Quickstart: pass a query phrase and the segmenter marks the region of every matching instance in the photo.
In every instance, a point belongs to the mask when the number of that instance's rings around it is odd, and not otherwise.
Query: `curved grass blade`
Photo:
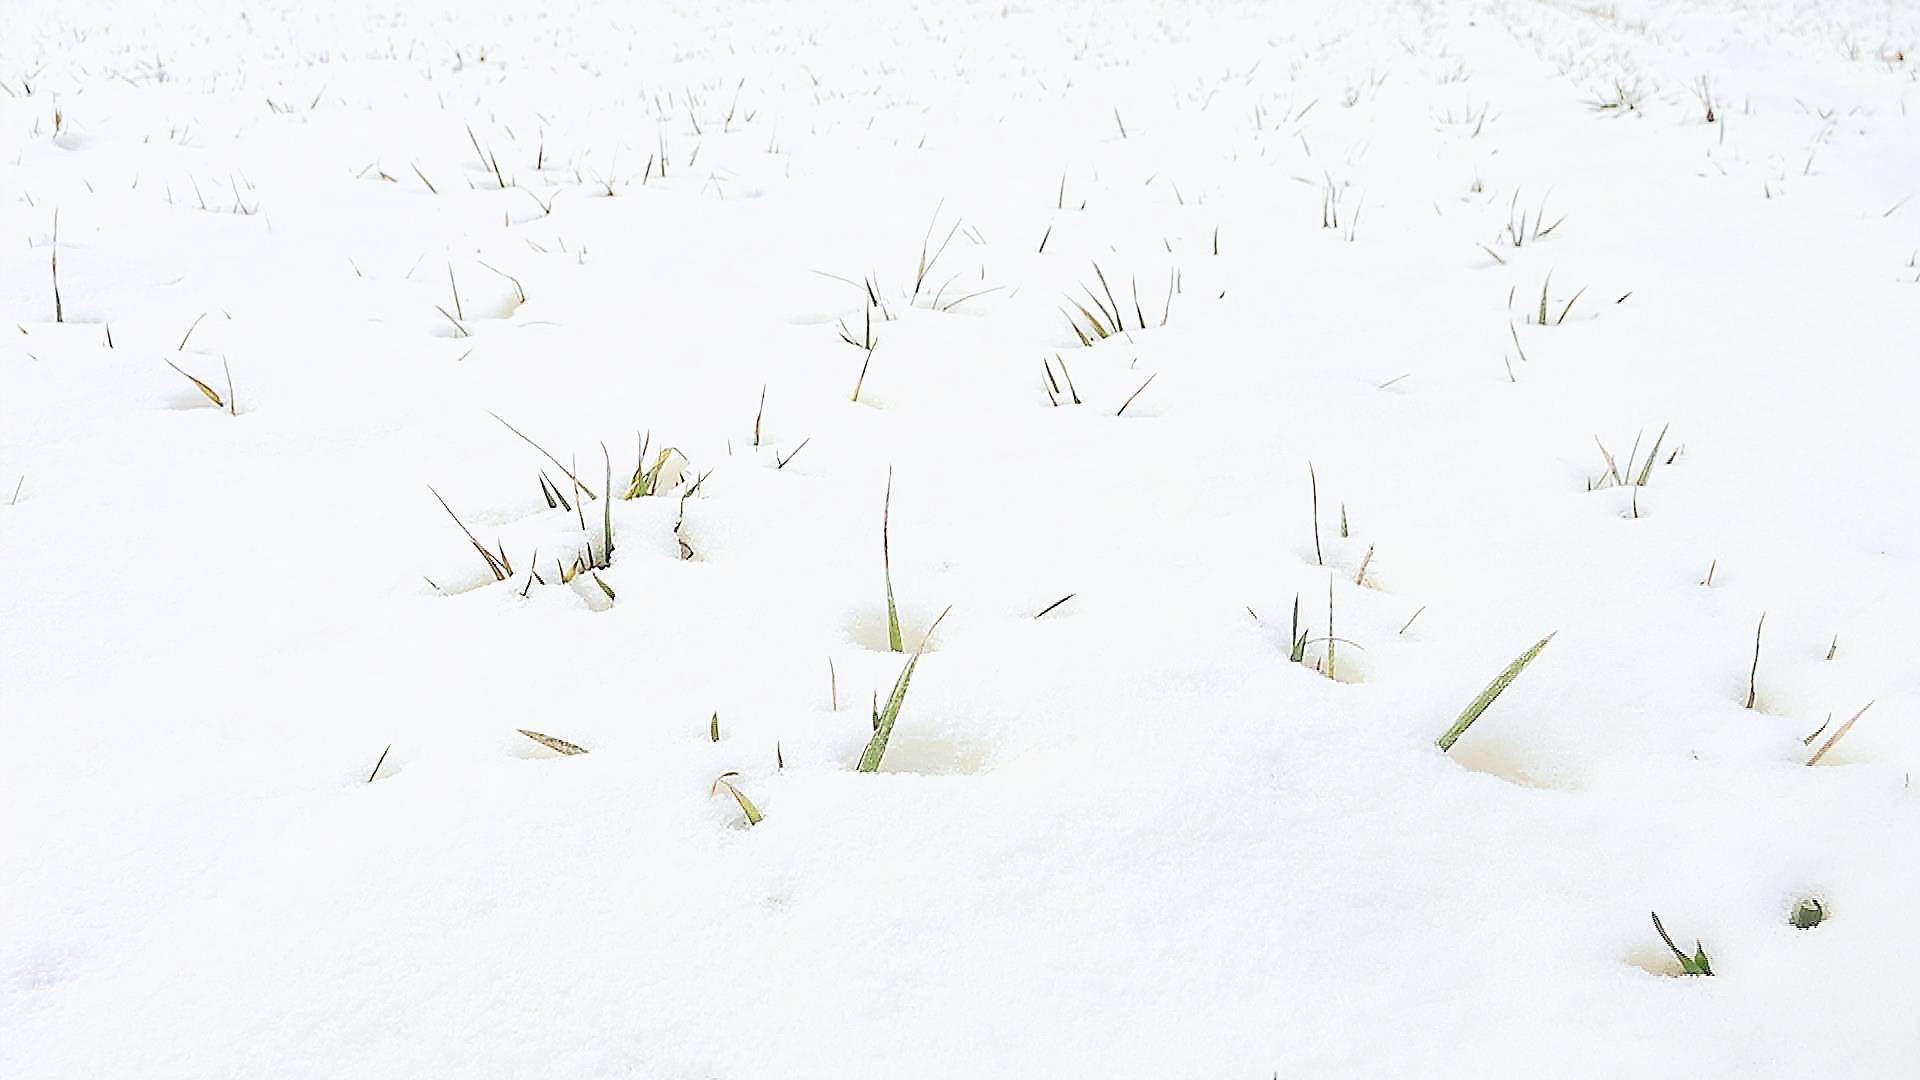
[[[730,771],[717,778],[710,790],[710,798],[723,787],[731,794],[742,811],[749,826],[757,825],[764,819],[763,815],[754,804],[736,785],[732,779],[740,774]]]

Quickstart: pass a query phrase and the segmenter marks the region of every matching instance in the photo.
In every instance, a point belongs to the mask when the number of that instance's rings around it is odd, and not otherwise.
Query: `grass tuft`
[[[1810,929],[1818,927],[1826,918],[1825,906],[1817,897],[1806,897],[1797,902],[1789,921],[1795,929]]]
[[[1137,277],[1130,279],[1131,293],[1131,309],[1135,317],[1130,321],[1124,318],[1128,309],[1119,302],[1103,269],[1096,260],[1092,265],[1099,288],[1097,293],[1092,286],[1082,284],[1082,291],[1093,307],[1089,308],[1076,297],[1070,296],[1066,299],[1078,314],[1063,312],[1077,339],[1085,346],[1092,346],[1095,342],[1134,331],[1147,329],[1149,325],[1139,294]],[[1171,300],[1179,285],[1179,273],[1173,270],[1169,275],[1162,316],[1157,325],[1166,326],[1170,318]]]

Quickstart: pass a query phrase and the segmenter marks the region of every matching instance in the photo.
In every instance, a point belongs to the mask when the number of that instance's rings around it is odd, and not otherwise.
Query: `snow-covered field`
[[[1907,0],[1370,0],[1364,3],[594,3],[11,0],[0,36],[0,567],[0,1078],[472,1078],[1912,1076],[1920,1066],[1919,764],[1920,424],[1920,9]],[[1556,635],[1447,753],[1435,741],[1517,654]],[[877,772],[856,768],[903,665],[926,642]],[[1686,978],[1648,912],[1690,957],[1701,942],[1714,976]],[[882,519],[902,647],[891,647]]]

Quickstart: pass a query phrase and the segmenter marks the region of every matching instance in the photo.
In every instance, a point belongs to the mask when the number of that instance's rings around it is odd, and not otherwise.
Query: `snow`
[[[1369,0],[1365,3],[373,4],[14,0],[0,52],[0,704],[0,1077],[58,1077],[1907,1076],[1916,1069],[1916,596],[1920,273],[1920,12],[1904,2]],[[888,650],[880,531],[890,475],[890,567],[908,651],[940,614],[878,774],[854,769],[905,656]],[[1502,667],[1548,632],[1557,636],[1448,754],[1433,741]],[[641,437],[671,453],[659,494],[605,504],[572,486],[626,488]],[[1086,348],[1068,325],[1101,289],[1097,263],[1130,330]],[[1714,978],[1684,978],[1647,914],[1711,954]],[[1872,706],[1816,768],[1808,734]],[[611,523],[616,548],[604,569],[559,580]],[[433,493],[515,571],[499,583]],[[753,827],[714,779],[726,772],[765,817]],[[1810,931],[1789,924],[1803,896],[1830,916]],[[1288,662],[1295,597],[1312,641]],[[542,471],[579,511],[548,508]],[[558,755],[519,728],[586,748]]]

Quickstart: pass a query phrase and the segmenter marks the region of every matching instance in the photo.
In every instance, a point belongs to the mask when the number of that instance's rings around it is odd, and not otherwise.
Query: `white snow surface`
[[[1669,1077],[1912,1077],[1920,1067],[1920,794],[1917,471],[1920,466],[1920,8],[1904,0],[772,3],[10,0],[0,41],[0,836],[0,1078]],[[854,769],[905,656],[888,650],[881,539],[890,474],[890,565],[908,651],[940,614],[878,774]],[[1554,640],[1447,754],[1434,741],[1513,657],[1550,632]],[[597,489],[672,446],[658,495],[596,502],[494,412]],[[1684,977],[1648,914],[1710,954],[1714,977]],[[1118,307],[1128,331],[1083,346],[1076,305]],[[499,583],[433,493],[514,570]],[[612,528],[611,565],[559,581]],[[765,817],[753,827],[715,778],[726,772]],[[1818,928],[1789,925],[1803,897],[1824,906]],[[1295,599],[1309,644],[1289,661]],[[579,511],[548,508],[541,471]],[[1873,702],[1815,768],[1813,751]],[[517,728],[587,749],[559,755]]]

